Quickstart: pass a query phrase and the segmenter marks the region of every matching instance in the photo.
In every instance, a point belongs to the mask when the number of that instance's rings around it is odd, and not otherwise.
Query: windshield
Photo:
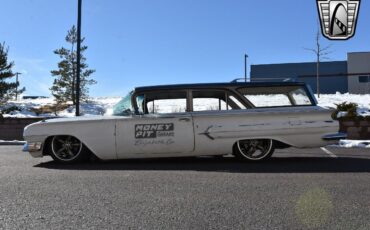
[[[133,114],[134,109],[133,108],[131,101],[131,98],[133,94],[133,91],[132,91],[129,93],[113,107],[113,115],[116,116],[125,116]]]

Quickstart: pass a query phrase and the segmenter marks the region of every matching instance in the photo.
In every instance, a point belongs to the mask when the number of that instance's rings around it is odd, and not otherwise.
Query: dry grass
[[[52,105],[45,105],[38,108],[32,108],[31,111],[35,113],[37,115],[44,114],[53,113],[57,115],[57,113],[66,109],[71,105],[65,104],[54,104]]]

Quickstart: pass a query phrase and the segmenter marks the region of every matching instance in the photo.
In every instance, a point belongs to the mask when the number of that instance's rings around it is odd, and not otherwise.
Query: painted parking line
[[[339,157],[324,147],[319,148],[326,153],[331,157],[333,158],[337,158]]]

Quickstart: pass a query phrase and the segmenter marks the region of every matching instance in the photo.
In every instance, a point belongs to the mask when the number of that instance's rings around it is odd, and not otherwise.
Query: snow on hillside
[[[38,99],[28,99],[8,102],[3,108],[10,108],[15,106],[19,108],[19,110],[13,111],[8,114],[2,115],[5,117],[22,117],[20,118],[29,117],[35,117],[39,116],[46,117],[50,117],[57,116],[53,113],[41,114],[37,115],[36,113],[31,110],[34,108],[39,108],[43,106],[51,105],[55,104],[54,99],[50,98],[42,98]],[[121,100],[121,97],[102,97],[98,98],[91,98],[89,102],[81,102],[81,112],[84,116],[103,115],[108,113],[106,112],[112,110],[113,106]],[[75,109],[73,105],[71,105],[66,109],[57,113],[59,117],[73,117],[75,113]]]
[[[343,102],[351,102],[356,103],[360,106],[358,107],[366,108],[370,108],[370,91],[369,94],[360,95],[358,94],[351,94],[347,93],[343,94],[339,93],[333,94],[322,94],[321,93],[320,98],[317,98],[317,95],[315,95],[317,99],[318,99],[319,105],[323,107],[328,107],[335,108],[335,104],[339,104]]]
[[[349,102],[356,103],[358,104],[358,109],[357,113],[360,115],[365,116],[370,116],[370,94],[361,95],[353,94],[347,94],[349,93],[343,94],[337,93],[335,94],[324,94],[320,95],[320,98],[317,98],[317,95],[315,95],[318,100],[320,106],[328,108],[335,108],[337,103],[338,104],[345,102]]]
[[[359,104],[359,112],[365,115],[370,115],[370,94],[363,95],[349,94],[348,93],[344,94],[336,93],[338,94],[321,94],[318,100],[319,106],[330,108],[335,108],[337,104],[344,102],[353,102]],[[55,101],[51,98],[42,98],[38,99],[28,99],[16,101],[11,101],[6,104],[3,108],[9,108],[15,106],[19,108],[19,111],[13,111],[9,114],[4,114],[4,117],[34,117],[38,116],[32,111],[32,108],[39,108],[46,105],[53,105]],[[81,109],[82,113],[86,116],[99,115],[108,115],[112,114],[113,106],[121,100],[121,97],[101,97],[97,98],[91,98],[89,103],[81,103]],[[74,116],[75,109],[73,105],[66,109],[58,113],[58,116],[63,117],[70,117]],[[56,116],[52,112],[47,114],[40,114],[39,116]],[[274,104],[274,100],[278,100],[271,97],[271,103]]]

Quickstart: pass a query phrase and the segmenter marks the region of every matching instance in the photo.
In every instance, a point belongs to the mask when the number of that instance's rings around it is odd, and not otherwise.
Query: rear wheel
[[[50,146],[51,144],[51,156],[55,161],[63,163],[71,163],[84,161],[88,159],[89,153],[86,148],[81,141],[76,138],[72,136],[65,135],[61,135],[59,136],[54,136],[51,141]]]
[[[267,159],[270,158],[274,151],[274,144],[273,140],[267,139],[253,139],[251,140],[241,140],[237,142],[234,148],[234,155],[240,159],[246,160],[249,161],[262,161]]]

